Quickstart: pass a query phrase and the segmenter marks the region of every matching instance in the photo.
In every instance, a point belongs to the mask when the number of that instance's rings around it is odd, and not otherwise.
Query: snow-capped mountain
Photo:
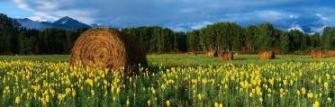
[[[70,30],[78,29],[83,28],[90,28],[90,26],[86,24],[85,24],[67,16],[66,16],[52,23],[53,22],[44,22],[34,21],[27,18],[21,19],[16,19],[18,23],[20,23],[22,27],[27,27],[25,28],[32,29],[43,30],[47,28],[58,28]]]
[[[288,25],[284,27],[280,27],[283,29],[287,29],[287,31],[294,30],[298,30],[305,33],[309,33],[322,32],[322,31],[325,26],[326,25],[320,24],[295,24],[288,26]]]
[[[22,19],[16,19],[18,23],[19,23],[24,27],[31,29],[43,30],[47,28],[58,28],[71,30],[76,29],[83,28],[87,28],[108,27],[114,27],[102,24],[96,24],[88,25],[81,22],[70,17],[66,16],[54,22],[50,22],[34,21],[30,19],[26,18]],[[289,31],[292,30],[298,30],[307,33],[322,32],[323,28],[327,25],[325,25],[317,21],[305,20],[301,20],[295,19],[297,20],[289,20],[278,22],[271,23],[275,26],[275,27],[280,29]],[[173,25],[168,25],[169,27],[167,28],[170,28],[175,31],[190,31],[202,28],[211,23],[189,23],[185,24]],[[252,24],[256,24],[258,23],[254,23],[250,22],[252,23],[237,23],[239,24],[244,27],[245,27]]]
[[[29,29],[35,29],[42,30],[44,29],[53,27],[53,24],[50,22],[44,22],[34,21],[30,19],[26,18],[22,19],[16,19],[17,22],[21,24],[21,26],[25,27]]]
[[[297,30],[301,32],[305,32],[305,30],[299,25],[292,25],[292,27],[288,28],[288,31],[295,30]]]
[[[90,26],[76,20],[67,16],[65,17],[64,17],[54,22],[53,25],[60,28],[68,29],[72,29],[85,28],[90,28]]]

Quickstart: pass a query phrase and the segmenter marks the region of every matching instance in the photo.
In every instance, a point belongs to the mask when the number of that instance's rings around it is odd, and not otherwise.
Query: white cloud
[[[31,17],[26,17],[34,21],[44,22],[49,20],[48,19],[38,16],[29,16]]]
[[[26,1],[22,0],[13,0],[14,3],[20,8],[24,10],[31,11],[31,10],[28,4],[24,2]]]
[[[334,26],[335,24],[335,20],[332,19],[335,19],[335,10],[334,8],[330,8],[324,7],[322,8],[317,9],[315,13],[316,13],[315,15],[319,18],[319,22],[325,24],[323,25]]]
[[[204,22],[197,23],[192,26],[191,25],[192,30],[200,29],[207,26],[208,25],[213,24],[213,23],[208,21],[204,21]]]
[[[329,19],[330,18],[326,17],[319,13],[317,13],[316,16],[318,16],[321,20],[328,21]]]
[[[12,0],[19,8],[31,11],[35,14],[30,18],[37,20],[55,20],[64,16],[69,16],[89,24],[94,23],[100,23],[117,27],[123,27],[159,25],[160,26],[170,27],[176,30],[194,29],[198,29],[215,22],[220,21],[227,21],[241,23],[252,23],[265,22],[285,24],[289,27],[292,23],[287,22],[304,19],[302,20],[311,20],[315,21],[314,17],[319,17],[321,24],[331,24],[335,25],[335,21],[329,19],[335,19],[335,12],[333,8],[318,9],[312,6],[308,7],[306,5],[306,11],[300,8],[305,6],[298,4],[314,1],[312,0],[85,0],[87,1],[79,0]],[[293,4],[297,4],[297,6],[289,6]]]
[[[70,16],[79,19],[88,23],[92,23],[94,22],[99,23],[114,22],[109,24],[121,25],[125,24],[132,25],[136,24],[145,25],[158,25],[164,23],[173,21],[183,23],[198,21],[209,20],[208,16],[218,17],[223,12],[230,12],[246,10],[252,8],[282,4],[300,1],[303,0],[297,0],[293,1],[289,0],[252,0],[248,1],[242,0],[93,0],[88,0],[84,1],[80,0],[12,0],[21,8],[27,10],[31,10],[39,14],[43,13],[45,18],[52,17]],[[123,18],[121,19],[116,19],[117,18]]]
[[[53,21],[65,16],[69,16],[77,19],[81,21],[89,23],[93,23],[93,21],[90,15],[90,13],[94,13],[91,10],[79,9],[75,7],[74,8],[62,9],[62,4],[65,5],[70,2],[63,0],[36,0],[32,1],[28,0],[13,0],[14,3],[20,8],[24,10],[32,11],[33,12],[33,16],[27,17],[33,20],[40,20],[44,21],[46,20]]]
[[[288,16],[293,19],[297,19],[301,16],[297,15],[294,15],[292,14]]]
[[[275,23],[281,21],[289,20],[293,19],[297,19],[299,16],[299,14],[285,11],[273,10],[261,10],[259,11],[255,11],[240,13],[242,12],[236,13],[230,13],[226,14],[224,18],[220,19],[220,20],[224,21],[228,21],[244,23],[266,22]]]
[[[200,29],[206,27],[208,25],[213,24],[213,22],[209,21],[203,21],[199,22],[185,23],[178,24],[174,24],[166,25],[169,28],[175,31],[187,31]]]
[[[325,27],[327,27],[325,24],[324,26],[318,27],[311,27],[311,30],[314,32],[318,32],[322,33]]]

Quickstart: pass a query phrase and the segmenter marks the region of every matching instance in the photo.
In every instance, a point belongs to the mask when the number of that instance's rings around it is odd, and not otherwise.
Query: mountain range
[[[64,17],[59,19],[54,22],[47,22],[34,21],[28,18],[20,19],[15,19],[21,26],[30,29],[43,30],[49,28],[57,28],[71,30],[83,28],[90,28],[91,26],[81,22],[77,20],[67,16]]]
[[[47,28],[57,28],[71,30],[83,28],[102,27],[104,25],[96,24],[89,25],[67,16],[64,17],[59,19],[53,22],[44,21],[34,21],[28,18],[20,19],[14,19],[23,27],[27,27],[25,28],[32,29],[43,30]],[[285,30],[298,30],[307,33],[322,32],[323,28],[326,27],[322,24],[313,22],[305,23],[307,22],[303,22],[289,21],[285,23],[273,23],[274,26],[280,29]],[[184,30],[185,31],[189,31],[194,30],[191,26],[193,25],[183,25],[185,26],[180,26],[168,27],[174,30],[177,30],[174,28],[180,28]],[[239,24],[245,27],[251,24],[249,23],[250,24],[243,23],[241,23]],[[206,25],[202,26],[205,27],[205,26]]]

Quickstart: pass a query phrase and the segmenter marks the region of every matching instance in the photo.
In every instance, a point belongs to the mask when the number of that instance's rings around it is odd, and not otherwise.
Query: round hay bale
[[[228,61],[233,60],[233,58],[234,54],[231,52],[223,52],[219,55],[221,60],[224,61]]]
[[[270,59],[274,59],[275,57],[275,53],[272,51],[263,51],[258,54],[260,59],[265,60]]]
[[[318,50],[312,50],[311,53],[311,58],[313,59],[317,59],[325,57],[324,53],[322,51]]]
[[[208,51],[207,54],[208,57],[217,57],[218,55],[217,51],[215,50],[210,50],[212,51]]]
[[[329,57],[335,57],[335,50],[329,50],[323,53],[326,55],[324,56]]]
[[[91,29],[84,32],[80,36],[76,41],[72,50],[71,58],[70,63],[73,66],[80,64],[84,66],[93,67],[106,68],[110,70],[120,70],[120,68],[124,68],[124,72],[128,74],[132,74],[138,71],[139,65],[142,67],[147,67],[147,63],[144,48],[132,37],[124,33],[115,30],[103,28],[98,28],[94,29]]]

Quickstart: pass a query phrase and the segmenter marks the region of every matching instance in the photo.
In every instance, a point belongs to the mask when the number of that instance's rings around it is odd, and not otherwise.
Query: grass
[[[153,65],[163,65],[182,66],[186,66],[207,65],[218,65],[227,63],[238,64],[260,64],[275,63],[296,62],[335,62],[335,58],[325,58],[317,60],[315,60],[311,59],[309,55],[278,55],[277,54],[276,59],[270,60],[259,60],[257,55],[244,55],[234,56],[234,60],[232,61],[222,61],[217,58],[218,57],[212,58],[208,58],[208,57],[204,55],[200,55],[194,56],[196,55],[175,54],[162,54],[158,55],[148,55],[147,58],[150,64]],[[69,57],[71,56],[67,55],[29,55],[23,56],[19,55],[21,56],[0,56],[0,60],[25,60],[34,61],[55,62],[68,62],[70,58]]]
[[[70,68],[68,63],[69,55],[63,55],[21,56],[0,56],[0,106],[34,106],[57,107],[62,106],[66,107],[75,106],[93,107],[94,106],[109,107],[111,106],[116,107],[120,106],[131,107],[135,106],[162,107],[186,106],[203,107],[265,107],[334,107],[335,95],[335,58],[327,58],[314,61],[309,56],[297,55],[282,55],[273,60],[258,60],[256,55],[248,55],[238,56],[232,61],[221,61],[217,58],[209,58],[205,56],[199,56],[172,54],[165,54],[161,55],[149,55],[148,59],[151,64],[154,69],[147,71],[143,71],[139,75],[128,77],[119,72],[109,72],[96,69],[79,67]]]

